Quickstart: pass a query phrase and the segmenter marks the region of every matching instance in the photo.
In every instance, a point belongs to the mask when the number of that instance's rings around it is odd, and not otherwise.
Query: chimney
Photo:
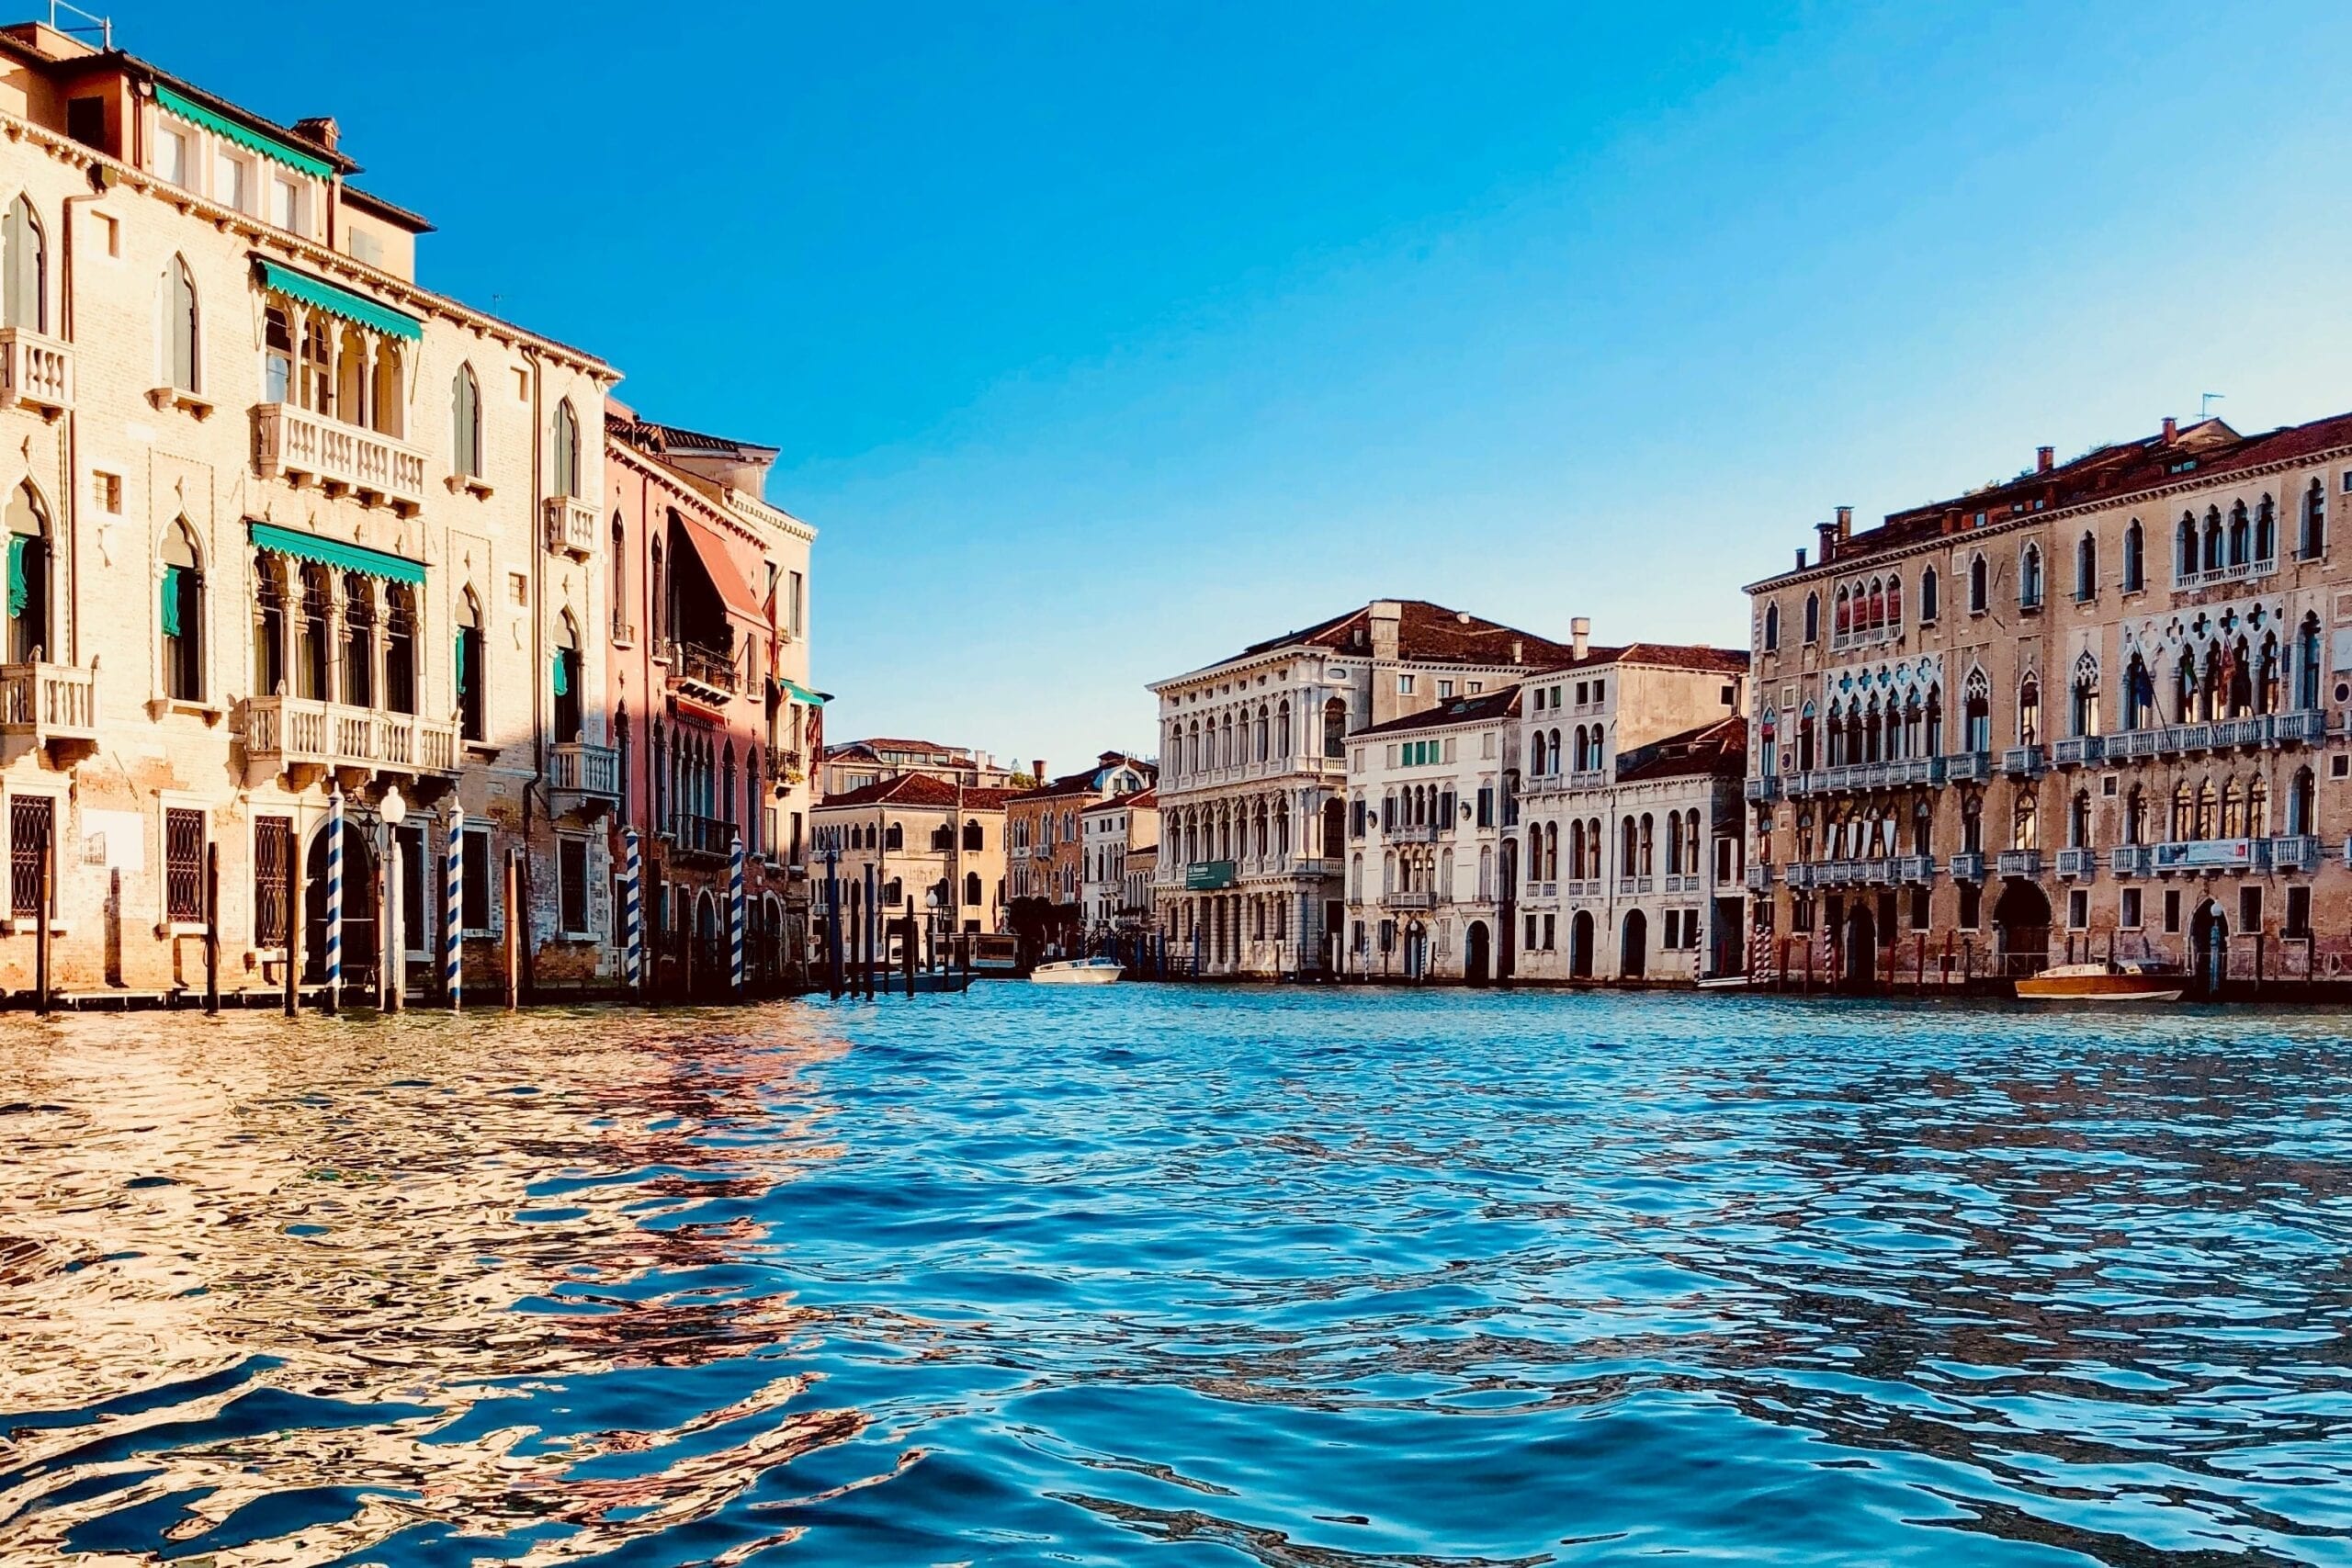
[[[2178,436],[2177,417],[2168,415],[2163,419],[2162,438],[2165,444],[2168,446],[2174,444]]]
[[[1401,603],[1395,601],[1374,601],[1367,607],[1372,655],[1374,659],[1393,660],[1398,657]]]
[[[1819,545],[1819,558],[1823,565],[1829,564],[1835,558],[1837,525],[1829,521],[1816,525]]]
[[[1577,616],[1570,621],[1571,641],[1570,645],[1573,658],[1580,661],[1586,658],[1589,650],[1589,621],[1588,617]]]
[[[1838,538],[1841,543],[1850,538],[1853,509],[1850,505],[1840,505],[1836,508],[1836,530]]]
[[[2054,468],[2054,446],[2044,445],[2037,447],[2037,473],[2049,474]]]
[[[1807,550],[1801,547],[1795,549],[1795,570],[1802,571],[1807,565]]]
[[[1033,775],[1037,784],[1042,787],[1047,781],[1046,763],[1045,758],[1033,759],[1032,766]]]
[[[292,128],[296,134],[332,152],[337,150],[339,132],[338,123],[331,117],[309,117],[296,121]]]
[[[1523,663],[1523,640],[1514,637],[1511,644],[1511,664],[1516,665]]]

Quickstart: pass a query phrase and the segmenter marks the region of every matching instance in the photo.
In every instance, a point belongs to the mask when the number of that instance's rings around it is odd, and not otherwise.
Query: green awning
[[[363,546],[340,542],[300,530],[254,521],[247,523],[251,540],[254,547],[394,581],[422,585],[426,570],[423,563]]]
[[[259,263],[264,287],[357,324],[414,341],[422,338],[422,323],[413,318],[340,287],[265,261]]]
[[[172,114],[198,125],[242,146],[320,178],[333,177],[333,166],[315,155],[304,152],[205,107],[159,83],[154,89],[157,102]]]
[[[799,685],[787,678],[776,677],[775,681],[777,687],[788,697],[797,699],[809,705],[821,705],[831,700],[831,694],[816,692]]]

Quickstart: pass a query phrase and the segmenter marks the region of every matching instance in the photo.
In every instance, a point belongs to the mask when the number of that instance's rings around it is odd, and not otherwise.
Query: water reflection
[[[1600,1562],[1668,1551],[1748,1562],[2187,1563],[2352,1560],[2351,1106],[2332,1019],[2178,1011],[2123,1017],[1729,1000],[1006,987],[870,1008],[378,1022],[89,1021],[0,1032],[0,1286],[9,1305],[0,1384],[0,1559],[243,1562],[1250,1562],[1337,1568]]]

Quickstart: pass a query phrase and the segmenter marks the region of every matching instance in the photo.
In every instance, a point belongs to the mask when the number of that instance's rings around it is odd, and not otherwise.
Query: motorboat
[[[1039,964],[1032,969],[1030,978],[1034,983],[1069,985],[1102,985],[1116,982],[1124,975],[1124,965],[1107,956]]]
[[[2150,962],[2110,961],[2055,965],[2015,983],[2016,995],[2022,999],[2092,1002],[2162,1002],[2178,1000],[2186,987],[2186,976]]]

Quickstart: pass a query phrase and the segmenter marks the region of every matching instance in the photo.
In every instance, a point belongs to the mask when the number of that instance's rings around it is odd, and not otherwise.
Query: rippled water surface
[[[965,997],[722,1012],[305,1021],[146,1017],[0,1025],[0,1560],[121,1563],[804,1563],[1532,1564],[1679,1555],[1707,1562],[2352,1563],[2352,1066],[2335,1017],[2274,1013],[2058,1014],[1741,999],[995,986]]]

